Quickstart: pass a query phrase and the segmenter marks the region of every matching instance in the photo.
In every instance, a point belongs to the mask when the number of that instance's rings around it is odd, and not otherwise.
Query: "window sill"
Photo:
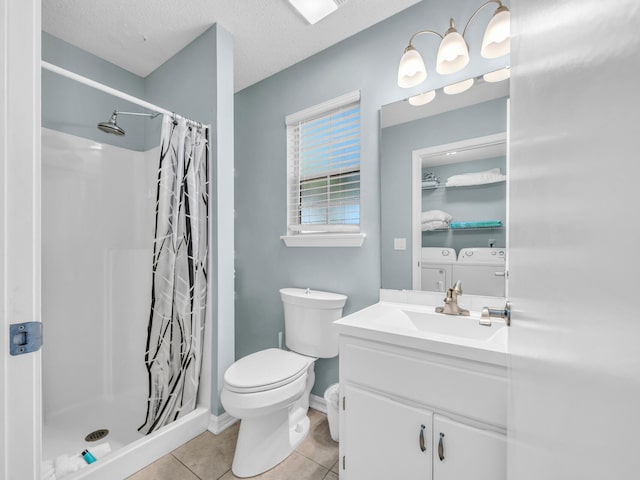
[[[362,233],[332,233],[328,234],[314,234],[286,235],[280,237],[284,242],[287,247],[360,247],[363,243],[366,235]]]

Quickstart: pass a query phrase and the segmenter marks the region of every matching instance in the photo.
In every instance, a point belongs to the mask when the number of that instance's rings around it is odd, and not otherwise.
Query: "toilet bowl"
[[[342,310],[347,298],[343,295],[306,289],[287,288],[279,291],[284,305],[286,344],[292,351],[288,351],[272,348],[257,352],[242,358],[229,367],[225,373],[221,401],[228,414],[241,420],[232,469],[235,476],[243,478],[254,476],[269,470],[288,457],[305,438],[308,433],[310,424],[307,414],[309,406],[309,396],[315,380],[314,365],[316,357],[328,358],[338,355],[338,337],[333,321],[342,317]]]

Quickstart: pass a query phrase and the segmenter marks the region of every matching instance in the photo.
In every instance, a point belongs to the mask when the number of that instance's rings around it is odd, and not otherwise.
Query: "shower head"
[[[109,133],[121,136],[125,135],[125,131],[117,125],[116,121],[118,113],[117,111],[114,111],[111,116],[109,120],[105,122],[101,122],[97,124],[97,128],[106,133]]]
[[[159,112],[151,113],[128,112],[122,111],[114,110],[110,118],[107,122],[102,122],[97,124],[97,128],[104,132],[114,134],[120,136],[125,135],[125,131],[117,125],[116,121],[118,115],[124,115],[143,116],[147,117],[151,119],[155,118],[161,114]]]

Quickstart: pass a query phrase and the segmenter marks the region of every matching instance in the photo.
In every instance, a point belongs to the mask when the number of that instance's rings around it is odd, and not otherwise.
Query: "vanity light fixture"
[[[427,71],[422,57],[413,45],[413,40],[418,36],[424,34],[436,35],[441,39],[437,54],[436,71],[441,74],[451,74],[462,70],[469,62],[469,53],[468,46],[464,37],[470,23],[483,8],[492,4],[498,5],[484,33],[481,50],[481,55],[485,58],[496,58],[508,54],[510,50],[510,13],[508,8],[502,4],[500,0],[488,0],[477,9],[468,20],[462,34],[456,30],[454,20],[450,18],[450,26],[444,36],[432,30],[421,30],[412,35],[401,59],[398,70],[398,85],[403,88],[410,88],[418,85],[426,79]]]
[[[311,24],[314,24],[334,12],[343,1],[325,0],[288,0],[291,5]]]
[[[409,104],[413,106],[421,106],[430,103],[435,98],[436,94],[435,89],[430,91],[426,92],[413,96],[408,99]]]

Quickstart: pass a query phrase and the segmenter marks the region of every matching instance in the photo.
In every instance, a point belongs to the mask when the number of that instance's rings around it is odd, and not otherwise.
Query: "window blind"
[[[289,231],[297,233],[328,232],[359,232],[360,216],[360,93],[355,92],[287,117],[288,187],[287,198]]]

